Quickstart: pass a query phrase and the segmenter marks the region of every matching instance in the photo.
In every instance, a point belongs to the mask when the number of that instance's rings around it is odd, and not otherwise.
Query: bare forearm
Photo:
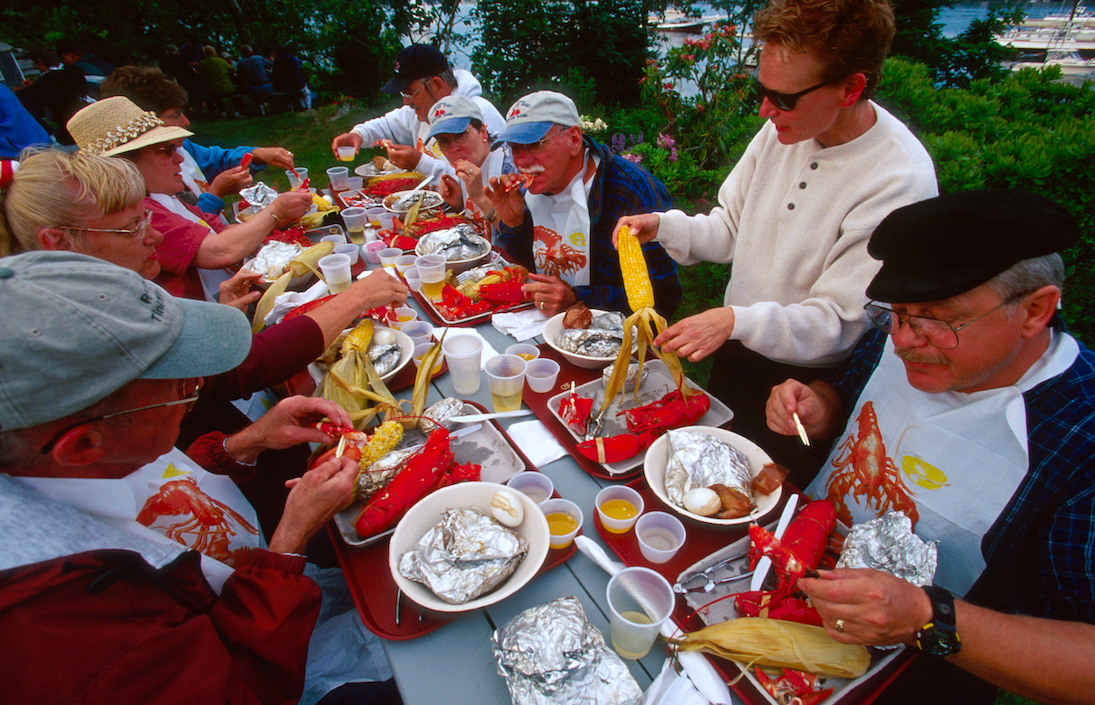
[[[954,664],[995,685],[1022,696],[1046,703],[1090,703],[1095,697],[1095,625],[1004,614],[956,601],[957,629],[963,645],[960,653],[948,659]]]

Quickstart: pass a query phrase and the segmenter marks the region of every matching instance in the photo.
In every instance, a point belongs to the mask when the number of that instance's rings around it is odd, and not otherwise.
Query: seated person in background
[[[129,161],[81,153],[69,154],[54,149],[29,155],[5,192],[0,211],[0,252],[6,253],[44,249],[82,253],[114,263],[151,280],[161,271],[156,252],[163,236],[148,224],[142,176]],[[364,311],[391,303],[402,304],[407,297],[407,286],[378,270],[324,304],[292,319],[269,327],[256,335],[247,359],[229,373],[209,378],[199,402],[182,423],[182,448],[209,431],[233,432],[248,426],[249,420],[231,402],[285,381],[306,368]],[[284,504],[283,480],[300,474],[309,451],[303,447],[262,454],[256,463],[233,474],[269,532],[275,526]]]
[[[144,179],[147,193],[145,204],[152,213],[152,227],[164,236],[157,248],[157,257],[162,269],[156,281],[177,296],[213,300],[213,295],[205,289],[198,269],[218,269],[234,265],[257,250],[263,241],[274,229],[288,227],[311,208],[311,194],[306,191],[286,192],[243,224],[225,225],[220,219],[182,202],[176,195],[184,188],[180,166],[184,159],[179,153],[184,139],[193,133],[176,126],[166,127],[152,112],[145,112],[124,97],[117,96],[102,100],[82,110],[73,117],[68,126],[81,150],[105,156],[117,155],[134,163]]]
[[[114,65],[85,50],[81,43],[71,38],[63,37],[56,42],[56,50],[64,65],[79,71],[84,75],[87,86],[87,94],[96,99],[100,96],[99,84],[115,69]]]
[[[453,211],[462,212],[469,218],[488,220],[496,233],[497,215],[484,190],[490,183],[490,179],[516,171],[508,145],[491,152],[492,137],[483,121],[482,113],[476,104],[464,96],[449,96],[437,102],[430,110],[430,129],[426,140],[434,139],[445,158],[454,168],[456,177],[444,173],[438,190]]]
[[[1057,311],[1065,269],[1059,254],[1079,236],[1077,222],[1066,210],[1042,197],[1010,189],[953,193],[894,210],[874,231],[868,251],[883,264],[865,292],[872,300],[866,310],[875,327],[828,383],[790,380],[774,388],[766,409],[772,430],[793,436],[792,412],[797,412],[812,439],[840,441],[806,493],[832,502],[845,523],[868,521],[889,510],[905,512],[924,541],[939,541],[935,588],[927,590],[875,570],[835,570],[799,583],[822,615],[830,635],[841,641],[868,644],[917,643],[925,653],[876,702],[924,702],[923,683],[932,683],[930,703],[993,703],[997,685],[1042,702],[1089,702],[1095,689],[1095,402],[1095,355],[1063,330]]]
[[[760,116],[768,119],[718,191],[719,204],[710,214],[691,216],[679,211],[622,219],[641,241],[659,241],[678,263],[686,265],[702,261],[733,263],[723,305],[677,322],[660,335],[655,343],[693,361],[715,354],[708,390],[734,410],[734,430],[761,445],[777,462],[791,469],[790,480],[801,488],[824,459],[821,453],[767,431],[763,408],[772,387],[787,378],[816,379],[848,354],[869,326],[863,311],[863,291],[878,267],[866,253],[866,243],[875,226],[894,208],[937,195],[936,176],[928,153],[907,127],[870,99],[881,78],[883,62],[894,33],[894,17],[887,0],[852,0],[840,4],[823,0],[773,0],[754,17],[753,35],[763,43],[756,83],[761,96]]]
[[[357,125],[348,133],[338,135],[332,142],[332,151],[337,155],[338,146],[368,147],[378,140],[388,140],[387,153],[389,161],[401,168],[439,177],[443,173],[453,173],[451,167],[444,158],[438,145],[427,137],[430,127],[430,109],[438,100],[452,95],[465,96],[477,105],[490,134],[500,133],[506,124],[494,105],[481,96],[482,88],[477,79],[466,70],[452,68],[443,54],[431,45],[413,44],[398,53],[393,78],[380,90],[389,94],[401,94],[404,105],[379,117]]]
[[[178,299],[128,270],[72,253],[36,252],[0,259],[0,296],[5,308],[5,334],[0,341],[0,387],[0,531],[5,549],[0,555],[0,635],[21,641],[0,663],[5,699],[14,702],[74,702],[151,703],[167,694],[193,702],[296,702],[303,688],[308,645],[320,608],[320,588],[304,575],[306,543],[348,501],[358,466],[346,459],[328,461],[294,482],[282,520],[266,548],[250,523],[247,505],[231,483],[205,472],[173,447],[182,415],[201,386],[201,377],[233,368],[245,357],[252,338],[244,316],[228,307]],[[294,411],[261,432],[270,443],[326,440],[310,424],[327,413],[341,419],[336,405],[295,399]]]
[[[205,91],[212,99],[212,104],[214,111],[220,111],[223,118],[227,116],[228,111],[232,109],[231,102],[231,97],[235,92],[233,81],[235,70],[229,62],[217,55],[215,48],[211,45],[205,45],[203,49],[203,57],[199,64],[197,69]],[[240,117],[239,113],[235,113],[236,117]]]
[[[237,78],[249,94],[261,96],[268,94],[274,91],[269,75],[273,68],[273,64],[262,56],[256,55],[250,45],[245,44],[240,47],[242,57],[236,66]]]
[[[164,46],[164,53],[159,62],[159,67],[168,78],[176,82],[187,92],[196,94],[201,92],[200,79],[195,69],[188,64],[180,55],[178,47],[172,43]],[[109,93],[101,87],[103,97],[108,97],[117,93]]]
[[[571,99],[558,92],[540,91],[521,98],[509,109],[507,125],[492,148],[508,143],[520,175],[505,175],[493,180],[488,196],[501,221],[495,244],[533,272],[525,290],[544,313],[551,316],[582,300],[588,308],[629,312],[617,251],[612,246],[613,229],[620,217],[668,209],[672,201],[664,185],[643,168],[611,153],[606,147],[583,135],[577,108]],[[642,246],[654,291],[655,307],[662,316],[670,317],[680,303],[682,292],[674,263],[659,244],[653,243]],[[518,187],[523,178],[531,178],[524,194]]]
[[[87,82],[82,72],[76,67],[61,67],[61,61],[48,49],[41,47],[29,51],[29,57],[40,72],[38,78],[17,90],[16,94],[22,104],[41,124],[49,129],[59,144],[69,146],[75,143],[66,128],[67,121],[77,112],[89,103]]]
[[[287,45],[280,45],[275,49],[272,72],[272,82],[275,90],[294,96],[294,103],[302,109],[306,110],[311,107],[311,98],[310,91],[303,73],[303,64]]]
[[[253,176],[267,166],[290,169],[295,167],[292,153],[283,147],[240,147],[229,149],[213,146],[201,146],[188,139],[183,142],[183,155],[182,175],[186,190],[197,202],[190,202],[205,213],[220,214],[224,207],[223,198],[251,185]],[[124,96],[144,110],[153,112],[162,120],[164,125],[185,128],[191,123],[184,113],[188,100],[188,92],[159,69],[132,66],[123,66],[114,71],[102,85],[103,97],[119,95]],[[252,154],[253,160],[249,168],[240,167],[241,160],[248,153]]]

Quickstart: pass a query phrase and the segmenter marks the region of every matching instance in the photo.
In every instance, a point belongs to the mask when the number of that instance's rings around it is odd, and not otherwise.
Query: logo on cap
[[[433,117],[440,117],[445,115],[446,111],[444,107],[440,108],[439,108],[434,112]]]
[[[395,66],[395,70],[394,68],[395,73],[399,73],[401,69],[399,61],[396,61]]]

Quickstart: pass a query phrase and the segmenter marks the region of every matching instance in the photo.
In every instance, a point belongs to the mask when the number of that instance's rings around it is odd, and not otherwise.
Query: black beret
[[[1079,236],[1078,224],[1068,211],[1046,198],[1020,190],[989,189],[948,194],[899,208],[890,213],[877,227],[868,244],[868,254],[884,263],[865,291],[871,299],[889,303],[909,303],[942,300],[970,291],[1023,260],[1059,252],[1070,246]]]

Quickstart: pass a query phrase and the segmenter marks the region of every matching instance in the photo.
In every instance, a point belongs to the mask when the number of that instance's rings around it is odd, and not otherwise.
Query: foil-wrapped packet
[[[665,487],[667,495],[674,504],[683,507],[685,494],[693,488],[706,487],[721,483],[729,488],[743,491],[747,497],[752,497],[752,478],[747,457],[740,451],[710,435],[694,431],[680,430],[669,430],[668,435],[668,460],[665,476]]]
[[[240,190],[239,194],[242,199],[252,206],[255,213],[270,205],[280,195],[275,190],[263,182],[259,182],[254,185]]]
[[[641,367],[641,379],[640,376],[640,364],[637,362],[631,362],[628,366],[623,388],[623,392],[632,392],[647,377],[647,368]],[[605,387],[608,387],[609,380],[615,369],[617,363],[613,363],[604,369],[602,376],[602,382]]]
[[[378,375],[382,376],[394,370],[398,364],[402,354],[402,348],[397,344],[391,344],[387,345],[374,342],[368,349],[367,354]]]
[[[853,526],[847,535],[836,568],[867,568],[879,570],[896,576],[920,586],[932,585],[937,563],[937,545],[924,541],[913,533],[911,520],[903,513],[891,511],[873,520]]]
[[[617,357],[622,343],[623,336],[622,327],[619,331],[590,328],[586,329],[562,329],[556,337],[555,343],[560,349],[568,352],[595,357]]]
[[[625,320],[623,314],[613,311],[609,311],[593,316],[589,327],[602,330],[618,331],[622,338],[623,327]]]
[[[405,465],[407,461],[416,451],[415,449],[391,450],[359,473],[355,482],[355,499],[360,502],[364,502],[389,484],[394,477]]]
[[[505,678],[514,705],[636,705],[642,700],[642,691],[621,658],[607,645],[601,633],[589,623],[580,602],[571,595],[525,610],[493,633],[492,644],[500,674]]]
[[[441,254],[449,261],[462,261],[482,256],[488,253],[490,249],[490,243],[477,233],[473,225],[462,223],[452,228],[434,231],[423,235],[419,241],[419,248],[423,254]]]
[[[463,604],[492,590],[506,580],[520,564],[528,552],[528,541],[514,531],[503,526],[492,517],[472,508],[448,509],[439,524],[429,529],[415,547],[400,558],[399,571],[405,578],[424,584],[439,598],[450,604]]]
[[[263,274],[268,280],[275,280],[284,273],[286,266],[294,259],[303,252],[303,248],[300,244],[272,241],[263,246],[258,252],[253,260],[246,265],[250,271]]]
[[[441,426],[450,431],[454,426],[454,418],[463,414],[464,402],[456,398],[444,398],[426,409],[417,425],[418,429],[424,434],[428,435]]]

